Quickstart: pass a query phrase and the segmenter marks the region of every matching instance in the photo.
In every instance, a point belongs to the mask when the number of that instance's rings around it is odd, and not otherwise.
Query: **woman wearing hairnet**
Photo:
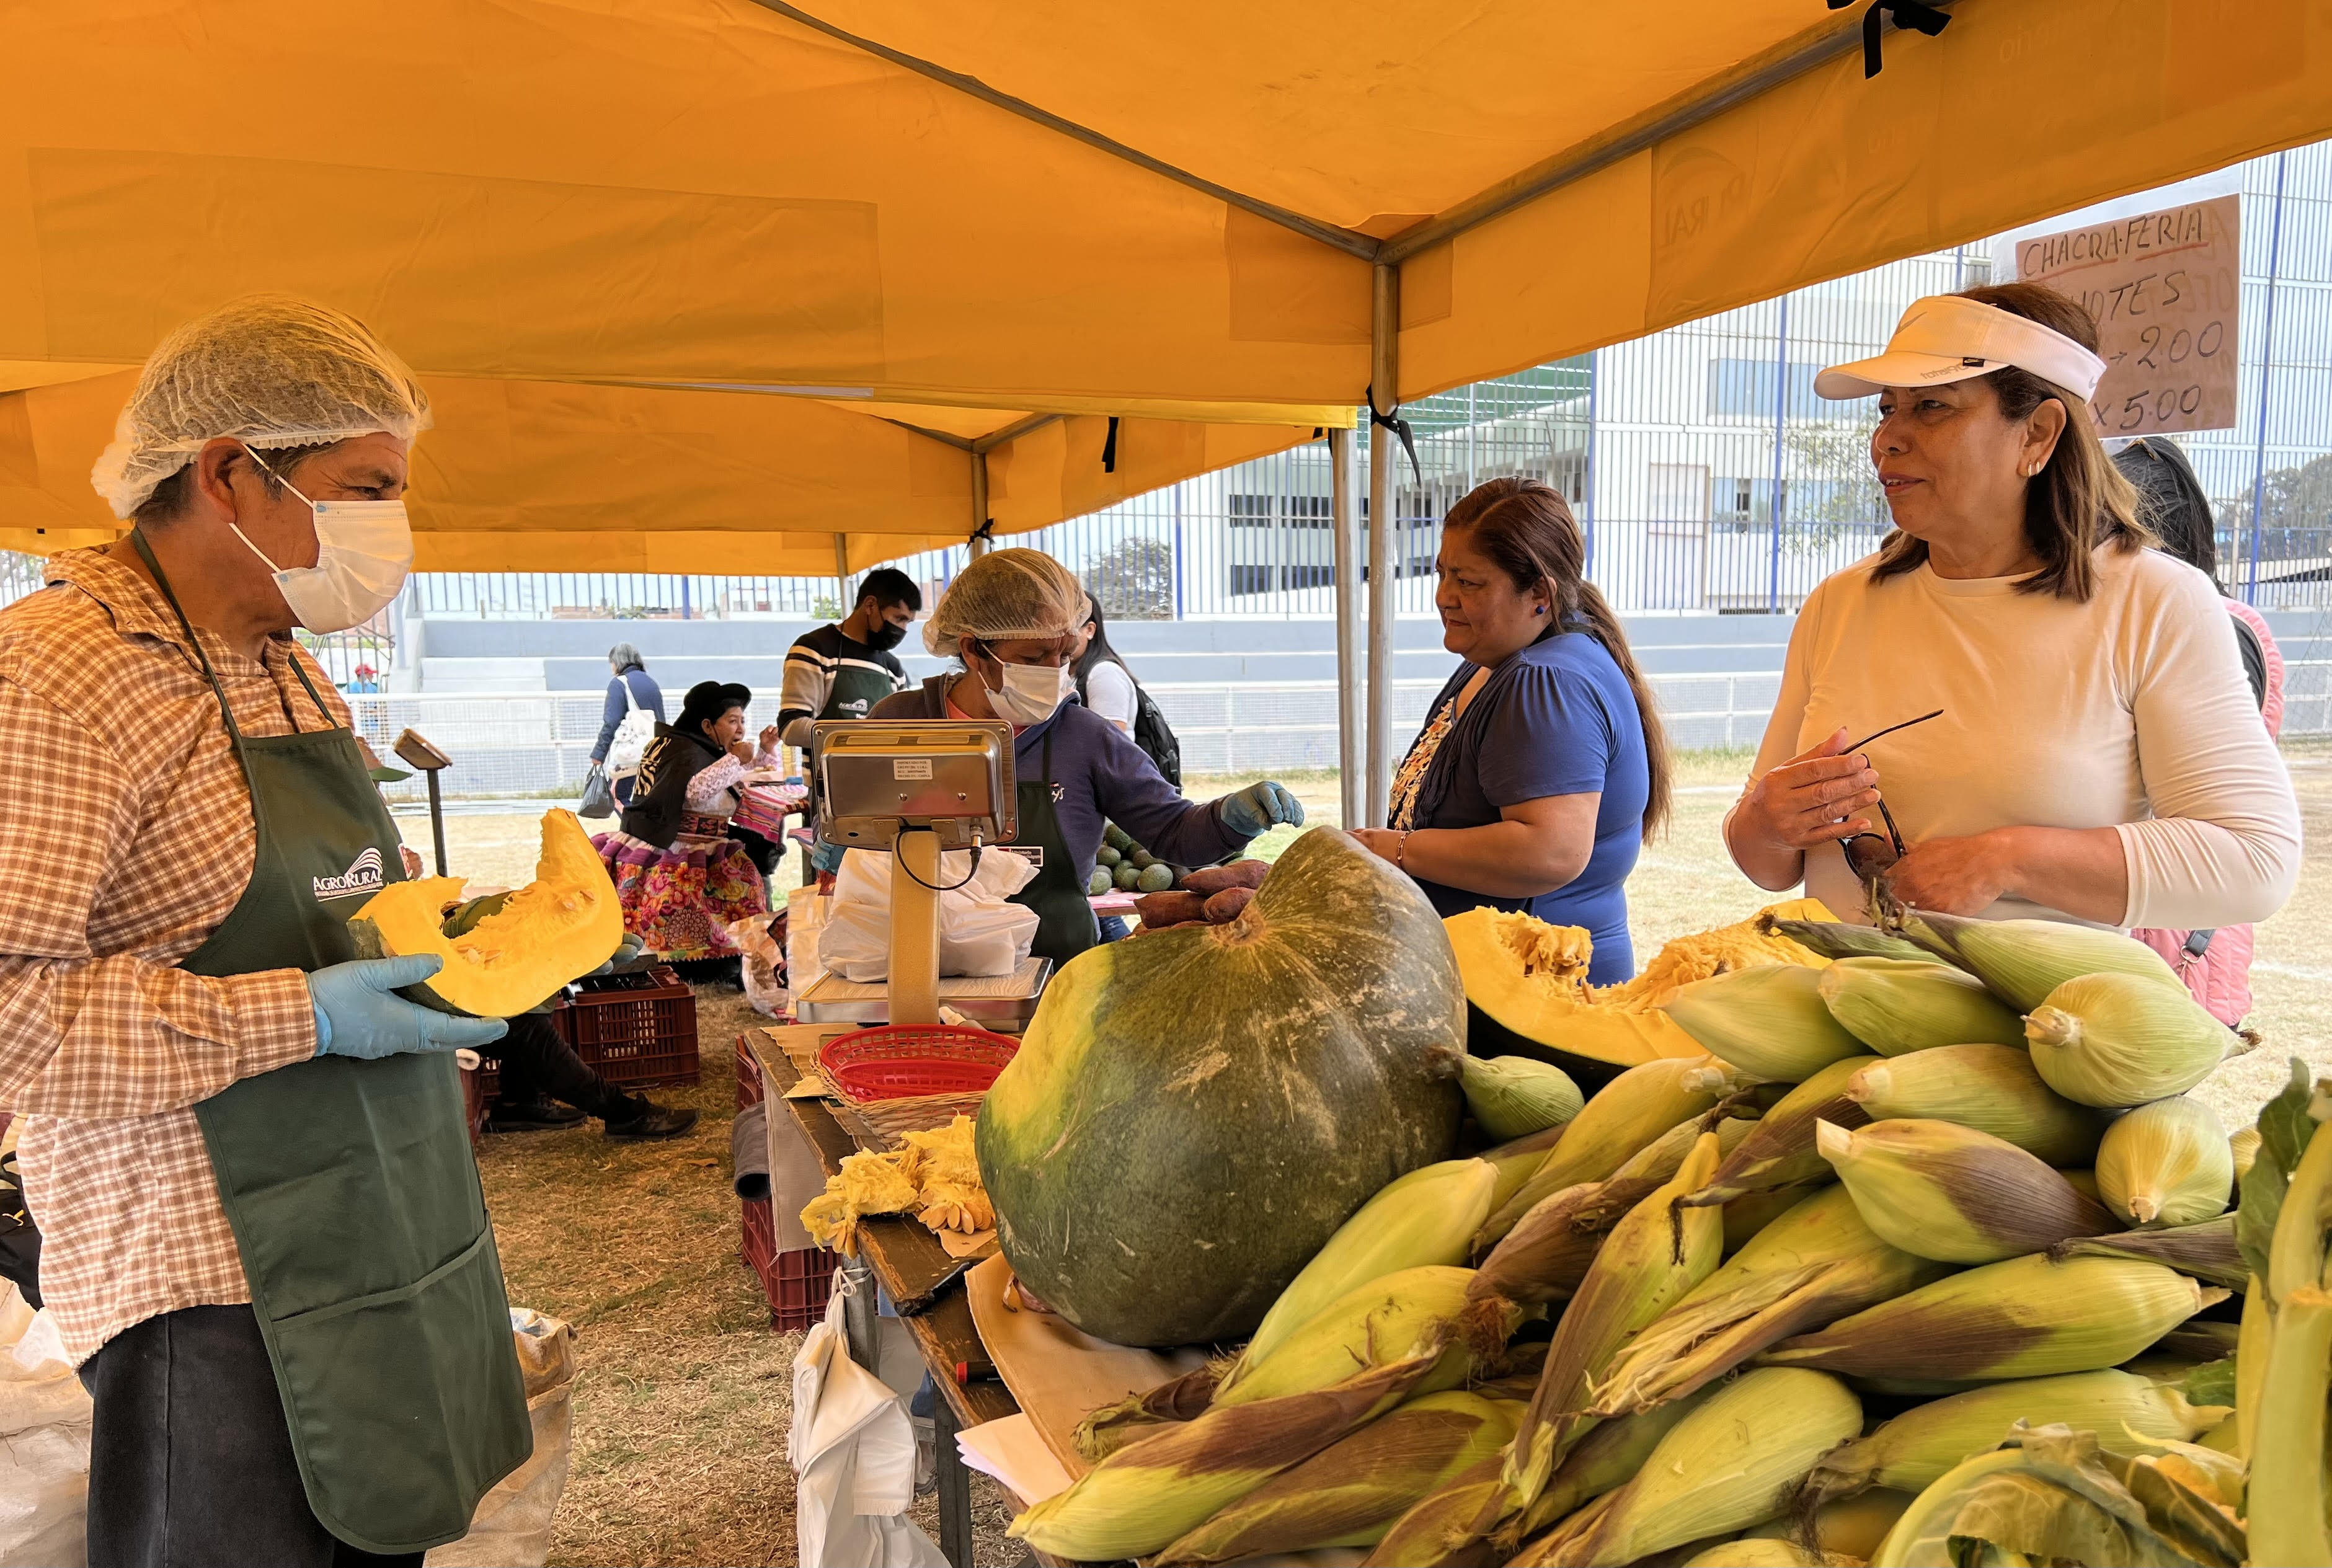
[[[48,588],[0,611],[0,746],[13,767],[0,806],[0,1103],[21,1114],[24,1191],[43,1237],[38,1286],[93,1402],[86,1538],[92,1564],[406,1562],[465,1531],[479,1497],[529,1456],[530,1426],[452,1052],[501,1037],[503,1021],[447,1017],[397,994],[437,971],[437,957],[358,959],[348,921],[386,882],[402,878],[399,835],[369,777],[343,700],[291,634],[360,626],[396,598],[413,559],[402,494],[428,399],[410,371],[358,321],[305,301],[269,295],[234,301],[168,334],[148,359],[92,481],[130,532],[116,545],[51,557]]]
[[[1277,782],[1263,781],[1209,802],[1188,801],[1126,734],[1075,700],[1073,664],[1078,634],[1091,617],[1087,593],[1067,569],[1037,550],[1006,549],[982,555],[952,581],[924,625],[925,644],[934,655],[960,658],[963,670],[926,678],[920,689],[885,699],[869,716],[886,719],[993,719],[1012,723],[1018,827],[1017,846],[1039,852],[1037,875],[1015,898],[1040,916],[1033,952],[1061,963],[1097,943],[1099,932],[1085,892],[1106,821],[1113,821],[1164,861],[1199,865],[1229,856],[1274,825],[1303,823],[1301,804]]]

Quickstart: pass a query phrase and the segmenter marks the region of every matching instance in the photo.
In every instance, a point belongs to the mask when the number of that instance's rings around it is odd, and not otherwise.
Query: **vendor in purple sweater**
[[[1077,631],[1091,618],[1087,595],[1067,569],[1038,550],[1006,548],[977,559],[953,580],[923,626],[925,644],[934,655],[957,656],[963,667],[877,703],[870,718],[1004,720],[1014,727],[1018,829],[1014,849],[1036,861],[1038,875],[1015,897],[1041,917],[1033,952],[1062,963],[1097,943],[1099,932],[1085,893],[1106,821],[1113,821],[1162,860],[1196,866],[1223,859],[1276,824],[1302,824],[1303,808],[1283,786],[1266,780],[1209,802],[1188,801],[1129,737],[1077,701],[1072,666]]]

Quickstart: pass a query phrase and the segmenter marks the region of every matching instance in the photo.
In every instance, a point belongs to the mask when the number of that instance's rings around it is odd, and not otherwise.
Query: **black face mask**
[[[869,635],[867,645],[879,651],[887,651],[899,645],[905,638],[907,628],[884,620],[878,623]]]

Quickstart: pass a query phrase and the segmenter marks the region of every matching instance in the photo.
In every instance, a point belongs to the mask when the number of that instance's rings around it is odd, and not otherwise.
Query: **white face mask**
[[[311,508],[320,550],[315,567],[282,569],[235,527],[236,534],[268,568],[300,625],[313,633],[330,633],[364,624],[394,600],[408,576],[413,558],[413,540],[404,501],[311,500],[279,476],[253,452],[254,461]]]
[[[1050,719],[1074,686],[1074,671],[1068,666],[1027,665],[999,662],[1004,684],[1000,690],[986,687],[990,704],[1003,717],[1017,724],[1031,727]]]

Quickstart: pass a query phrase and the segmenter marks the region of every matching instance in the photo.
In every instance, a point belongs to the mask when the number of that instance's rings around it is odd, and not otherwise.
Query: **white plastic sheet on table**
[[[846,1293],[838,1277],[826,1319],[810,1329],[794,1360],[794,1413],[787,1456],[797,1475],[797,1560],[826,1568],[949,1568],[936,1544],[906,1515],[913,1501],[917,1440],[903,1400],[872,1372],[851,1361],[844,1324]]]

